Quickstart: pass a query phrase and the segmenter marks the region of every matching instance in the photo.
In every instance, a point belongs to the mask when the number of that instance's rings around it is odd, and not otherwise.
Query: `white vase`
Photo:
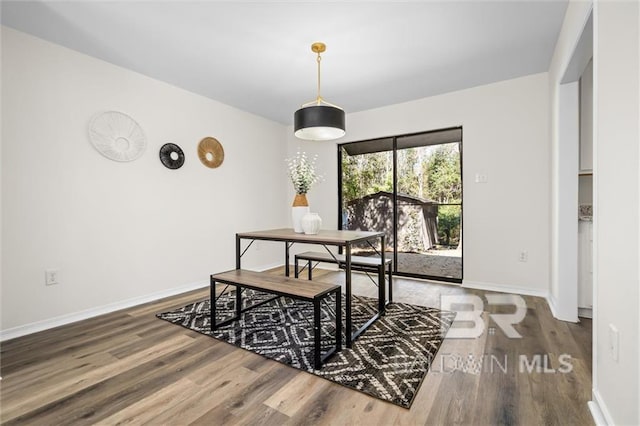
[[[313,235],[318,233],[320,229],[322,224],[322,220],[318,213],[307,213],[302,217],[301,221],[301,225],[303,230],[305,234]]]
[[[309,213],[310,209],[309,206],[292,206],[292,220],[294,232],[299,233],[304,233],[302,226],[301,221],[304,216]]]

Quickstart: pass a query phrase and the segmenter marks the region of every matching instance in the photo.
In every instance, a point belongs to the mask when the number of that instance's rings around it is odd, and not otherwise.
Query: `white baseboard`
[[[588,402],[588,406],[595,423],[598,426],[614,425],[615,424],[611,415],[606,405],[602,399],[599,393],[596,389],[592,389],[592,394],[593,400]]]
[[[172,296],[207,287],[209,284],[208,280],[205,280],[157,292],[142,296],[111,303],[97,307],[59,316],[53,318],[35,322],[0,331],[0,341],[4,341],[68,324],[105,314],[139,305]]]
[[[573,315],[562,315],[557,307],[557,301],[550,292],[547,298],[547,303],[550,309],[552,315],[555,319],[568,322],[577,323],[579,322],[578,316],[576,311]]]
[[[527,288],[508,286],[501,285],[493,283],[479,282],[477,281],[463,280],[462,287],[466,288],[489,291],[523,295],[541,297],[547,299],[549,294],[547,290],[543,290]]]
[[[553,317],[559,320],[576,323],[578,320],[577,316],[574,318],[565,318],[559,315],[556,306],[556,302],[551,293],[547,291],[534,289],[515,287],[510,287],[489,283],[464,280],[462,286],[466,288],[507,293],[540,297],[544,298],[547,302]]]
[[[285,266],[283,262],[277,262],[271,264],[263,265],[253,268],[252,269],[258,272],[263,272],[272,269]]]
[[[552,293],[549,293],[548,297],[547,298],[547,303],[554,318],[558,318],[557,302]]]
[[[545,290],[540,290],[527,288],[503,286],[492,283],[479,282],[466,280],[463,280],[462,286],[466,288],[481,290],[523,295],[540,297],[545,299],[554,318],[563,321],[575,323],[579,322],[577,311],[574,317],[565,317],[559,314],[556,301],[551,293]]]
[[[578,317],[593,319],[593,312],[592,308],[583,308],[579,307],[578,310]]]
[[[198,289],[208,287],[209,283],[208,279],[205,280],[137,297],[116,302],[48,319],[27,324],[4,330],[0,330],[0,342],[53,328],[64,325],[135,306]],[[283,266],[282,262],[272,264],[262,265],[253,269],[261,272],[267,270]]]

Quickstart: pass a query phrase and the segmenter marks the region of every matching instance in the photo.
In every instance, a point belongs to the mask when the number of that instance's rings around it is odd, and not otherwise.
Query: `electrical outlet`
[[[45,271],[45,285],[54,285],[59,283],[58,278],[58,270],[56,269],[49,269]]]
[[[618,362],[619,356],[619,332],[617,328],[613,324],[609,324],[609,347],[612,357],[615,362]]]
[[[476,173],[475,178],[475,182],[478,183],[486,183],[488,182],[488,178],[487,174],[483,173]]]
[[[523,250],[519,252],[518,259],[521,262],[527,262],[528,260],[528,252],[525,250]]]

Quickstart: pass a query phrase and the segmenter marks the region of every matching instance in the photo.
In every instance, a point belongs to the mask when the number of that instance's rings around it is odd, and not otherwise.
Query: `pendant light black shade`
[[[323,105],[315,105],[301,108],[294,113],[294,135],[300,139],[320,141],[337,139],[345,135],[345,112],[341,109],[333,106]]]
[[[321,42],[312,43],[311,50],[317,54],[317,65],[318,73],[317,88],[318,88],[316,100],[305,104],[294,113],[294,135],[300,139],[320,141],[332,140],[340,138],[345,135],[345,112],[341,108],[326,101],[322,98],[320,91],[320,71],[321,53],[326,50],[326,45]]]

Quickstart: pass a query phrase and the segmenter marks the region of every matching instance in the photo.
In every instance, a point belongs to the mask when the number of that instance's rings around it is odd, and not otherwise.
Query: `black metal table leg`
[[[389,291],[388,289],[389,297],[389,303],[393,303],[393,290],[392,271],[392,267],[393,263],[391,262],[390,261],[388,268],[388,279]]]
[[[285,276],[288,277],[290,276],[289,257],[290,256],[289,249],[290,249],[289,242],[285,241]]]
[[[384,275],[385,257],[385,236],[384,234],[380,237],[381,241],[381,263],[379,280],[379,312],[383,315],[385,312],[386,303]]]
[[[241,269],[241,240],[238,234],[236,234],[236,269]]]
[[[382,264],[378,266],[378,311],[383,315],[385,311],[386,302],[385,289],[386,285],[385,280],[385,266],[383,262]]]
[[[322,358],[321,353],[322,349],[321,344],[321,320],[320,312],[321,314],[320,305],[320,298],[316,298],[313,302],[314,310],[314,365],[315,369],[320,369],[322,366]]]

